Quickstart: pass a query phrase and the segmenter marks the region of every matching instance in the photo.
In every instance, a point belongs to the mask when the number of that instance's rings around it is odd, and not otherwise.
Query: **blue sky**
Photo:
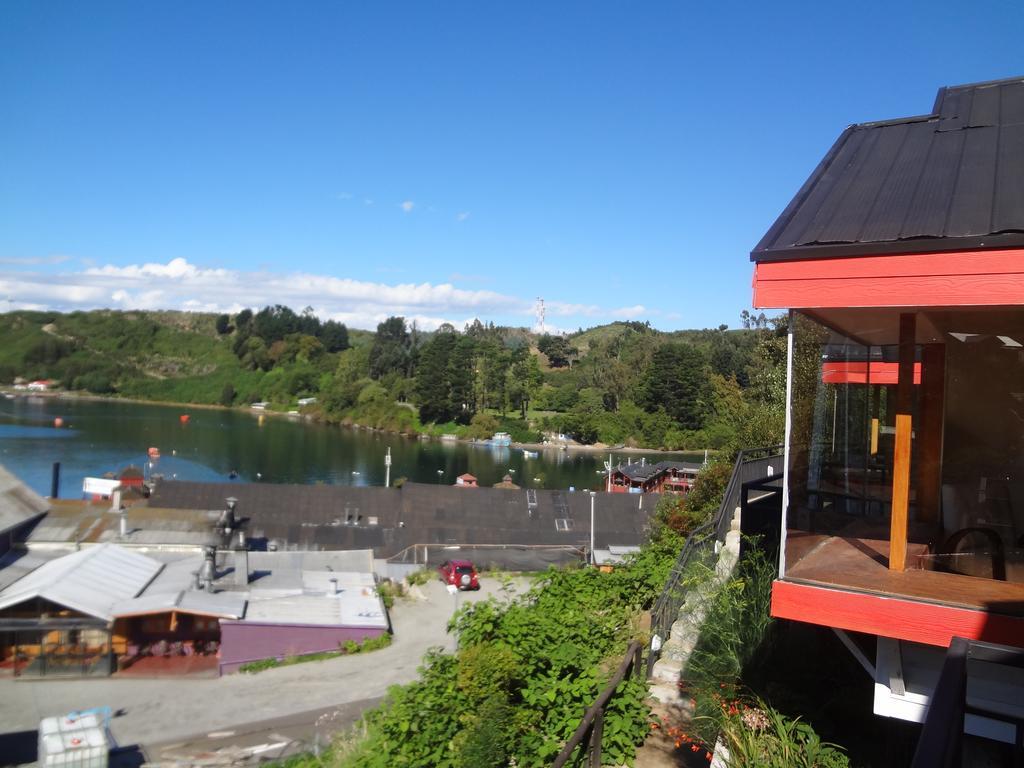
[[[0,307],[159,307],[222,311],[281,302],[369,328],[388,314],[403,314],[427,326],[473,319],[532,326],[534,298],[544,296],[549,326],[568,330],[617,319],[647,320],[663,329],[735,325],[750,301],[749,252],[847,123],[929,112],[939,86],[1024,74],[1024,6],[1018,2],[694,3],[279,2],[58,3],[8,0],[0,5]]]

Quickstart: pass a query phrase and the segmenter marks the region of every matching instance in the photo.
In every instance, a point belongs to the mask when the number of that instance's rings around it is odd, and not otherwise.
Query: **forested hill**
[[[280,410],[294,409],[301,398],[317,398],[304,408],[320,418],[406,432],[454,433],[464,437],[487,437],[501,429],[524,441],[537,440],[543,431],[565,432],[585,443],[625,444],[667,449],[725,447],[739,442],[763,444],[777,439],[782,388],[782,340],[773,322],[744,316],[744,328],[660,332],[641,322],[618,322],[559,337],[477,322],[461,330],[446,326],[427,334],[399,317],[388,318],[374,332],[351,330],[334,321],[322,322],[308,310],[301,313],[277,306],[230,315],[172,312],[14,312],[0,315],[0,385],[49,377],[68,390],[163,401],[244,406],[261,400]]]

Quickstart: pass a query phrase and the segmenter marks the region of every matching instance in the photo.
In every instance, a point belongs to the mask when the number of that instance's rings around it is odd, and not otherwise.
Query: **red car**
[[[477,571],[471,562],[466,560],[453,560],[442,563],[438,568],[442,581],[449,585],[453,585],[462,590],[472,589],[476,591],[480,588]]]

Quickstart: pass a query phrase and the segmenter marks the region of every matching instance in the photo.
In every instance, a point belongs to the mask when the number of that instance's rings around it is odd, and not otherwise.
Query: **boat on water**
[[[523,454],[524,458],[528,459],[537,458],[540,454],[536,451],[532,451],[524,449]]]
[[[509,433],[505,432],[496,432],[492,438],[488,442],[490,445],[500,447],[507,447],[511,445],[511,437]]]

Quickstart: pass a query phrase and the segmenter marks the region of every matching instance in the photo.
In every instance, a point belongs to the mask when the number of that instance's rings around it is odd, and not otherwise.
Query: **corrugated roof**
[[[319,595],[296,595],[261,599],[255,589],[251,594],[244,623],[277,624],[289,624],[313,626],[333,626],[388,627],[387,616],[374,589],[344,591],[337,596]]]
[[[163,613],[174,610],[187,613],[233,619],[238,619],[245,615],[246,605],[246,597],[244,593],[234,592],[220,592],[212,593],[204,591],[186,590],[178,592],[147,594],[131,599],[119,602],[111,610],[111,615],[115,617]]]
[[[138,595],[163,567],[161,563],[144,555],[109,543],[76,552],[45,563],[0,592],[0,609],[15,605],[37,597],[91,616],[110,620],[112,607],[120,602]]]
[[[752,261],[766,261],[1024,246],[1024,78],[941,88],[931,114],[888,121],[857,124],[847,128],[751,254]]]
[[[0,534],[18,527],[45,513],[50,506],[48,501],[31,490],[17,477],[0,464]]]

